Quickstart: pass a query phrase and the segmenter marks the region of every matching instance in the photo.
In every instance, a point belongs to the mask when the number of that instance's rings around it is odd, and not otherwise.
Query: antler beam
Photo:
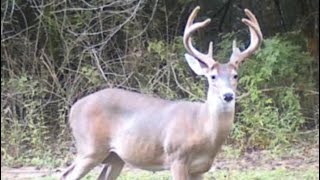
[[[236,42],[234,39],[233,44],[233,52],[230,59],[230,63],[234,64],[237,68],[238,67],[240,63],[241,63],[258,49],[262,43],[263,37],[259,24],[255,16],[250,10],[246,9],[245,8],[245,13],[248,17],[250,19],[243,18],[242,21],[244,23],[249,27],[250,35],[250,43],[249,47],[245,50],[241,52],[239,48],[237,47],[236,46]]]
[[[192,12],[188,19],[185,29],[183,38],[183,42],[185,47],[189,54],[193,56],[199,60],[200,61],[204,63],[210,68],[217,62],[213,59],[213,43],[211,42],[210,41],[209,46],[208,53],[206,54],[200,52],[195,48],[193,47],[192,43],[192,39],[191,35],[197,30],[206,26],[211,22],[211,19],[206,19],[205,21],[199,22],[194,23],[194,20],[198,13],[200,9],[200,8],[198,5]]]

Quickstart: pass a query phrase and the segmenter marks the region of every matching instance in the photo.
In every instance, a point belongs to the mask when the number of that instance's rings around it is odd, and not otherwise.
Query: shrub
[[[308,53],[304,52],[301,38],[298,33],[294,32],[286,35],[278,35],[264,40],[264,46],[258,53],[244,64],[241,68],[241,75],[239,84],[240,96],[238,103],[239,108],[236,118],[237,122],[233,132],[232,139],[244,146],[250,146],[271,147],[292,141],[305,124],[307,120],[303,113],[301,105],[305,101],[304,96],[305,92],[309,89],[314,89],[313,79],[307,77],[312,76],[310,70],[312,67],[312,59]],[[221,37],[223,40],[220,46],[221,51],[217,54],[223,57],[228,54],[225,52],[230,48],[231,40],[234,34],[228,34]],[[295,42],[300,40],[300,45]]]

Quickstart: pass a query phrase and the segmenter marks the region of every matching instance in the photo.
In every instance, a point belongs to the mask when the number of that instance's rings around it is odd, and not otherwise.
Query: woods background
[[[253,11],[260,23],[265,40],[260,51],[242,66],[241,70],[237,106],[236,122],[228,143],[246,150],[250,148],[276,148],[280,145],[293,145],[301,142],[318,143],[319,129],[319,0],[313,0],[179,0],[67,0],[3,0],[1,4],[1,162],[7,165],[21,163],[25,164],[52,160],[57,164],[64,163],[74,151],[71,134],[67,123],[69,107],[78,99],[99,89],[107,87],[118,87],[169,99],[204,100],[206,87],[205,79],[197,76],[187,67],[184,58],[185,51],[182,42],[182,36],[187,17],[195,6],[200,5],[201,9],[198,20],[211,18],[212,22],[202,31],[196,34],[195,43],[202,51],[206,51],[209,41],[213,41],[215,58],[224,63],[231,54],[232,40],[236,38],[243,49],[250,43],[248,28],[240,21],[244,14],[243,9],[248,8]]]

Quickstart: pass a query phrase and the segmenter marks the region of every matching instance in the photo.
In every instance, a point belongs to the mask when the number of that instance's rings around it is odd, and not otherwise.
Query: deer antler
[[[262,32],[261,32],[259,24],[255,16],[250,10],[246,9],[245,8],[245,13],[248,17],[249,19],[242,18],[242,22],[245,23],[249,28],[251,38],[250,39],[250,43],[249,47],[245,50],[241,52],[239,48],[237,47],[236,46],[236,42],[234,39],[233,44],[233,52],[230,59],[230,63],[231,63],[238,67],[239,64],[243,62],[243,61],[257,50],[260,46],[262,42],[263,38]]]
[[[204,63],[210,68],[217,62],[213,59],[213,43],[211,42],[210,41],[209,46],[208,53],[206,54],[200,52],[195,48],[194,48],[192,44],[192,40],[191,35],[197,30],[209,24],[211,20],[210,19],[206,19],[205,21],[193,23],[194,20],[196,16],[200,9],[200,8],[198,5],[192,12],[188,19],[185,29],[183,38],[183,42],[185,47],[189,54],[193,56],[199,60],[200,61]]]

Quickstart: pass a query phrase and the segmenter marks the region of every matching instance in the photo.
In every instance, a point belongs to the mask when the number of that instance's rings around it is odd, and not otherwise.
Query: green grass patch
[[[232,171],[219,171],[215,173],[210,173],[206,176],[206,180],[210,180],[214,179],[214,178],[218,180],[222,179],[227,180],[318,180],[319,178],[319,171],[314,170],[302,171],[297,171],[282,169],[278,169],[276,170],[272,170],[270,171],[266,170],[238,171],[240,170]]]
[[[243,170],[245,171],[236,170],[228,171],[224,170],[220,170],[213,172],[206,173],[203,180],[214,180],[212,179],[221,180],[319,180],[319,170],[296,171],[284,169],[277,169],[275,170]],[[154,173],[146,171],[138,171],[135,170],[131,171],[122,172],[118,180],[171,180],[171,176],[168,171],[158,172]],[[96,179],[98,175],[95,173],[91,173],[82,179],[87,180],[91,180]],[[42,180],[53,180],[57,177],[50,176],[39,179]]]

